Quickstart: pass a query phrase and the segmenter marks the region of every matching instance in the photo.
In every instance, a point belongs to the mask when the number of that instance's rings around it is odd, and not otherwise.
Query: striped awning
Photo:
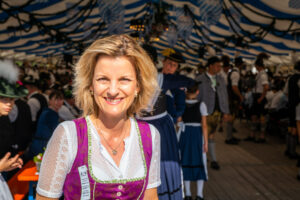
[[[300,0],[179,0],[152,1],[130,0],[28,0],[24,1],[16,0],[2,0],[0,4],[0,56],[9,54],[21,59],[41,57],[57,57],[69,54],[77,56],[81,54],[84,49],[96,39],[113,34],[125,33],[130,34],[135,32],[129,28],[132,19],[139,19],[144,20],[146,16],[155,12],[153,4],[168,4],[166,9],[169,26],[158,38],[154,38],[152,43],[159,53],[168,47],[181,51],[188,64],[195,65],[203,61],[209,56],[214,54],[218,55],[241,56],[252,61],[259,52],[265,52],[272,55],[274,63],[290,63],[298,57],[300,50]],[[201,56],[201,48],[205,53]]]

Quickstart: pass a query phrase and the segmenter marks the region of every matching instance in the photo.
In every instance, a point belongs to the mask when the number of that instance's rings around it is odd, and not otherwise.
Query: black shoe
[[[258,138],[260,139],[255,140],[255,143],[266,143],[266,139],[262,138]]]
[[[212,161],[210,167],[215,170],[219,170],[220,168],[219,164],[215,161]]]
[[[238,141],[233,139],[233,138],[229,139],[226,139],[225,142],[226,144],[237,145],[238,145]]]
[[[250,136],[248,136],[248,137],[243,140],[245,141],[255,141],[255,138]]]
[[[186,200],[192,200],[192,197],[191,196],[187,196],[183,199]]]
[[[204,198],[198,196],[194,199],[197,200],[204,200]]]
[[[299,158],[299,154],[295,152],[294,153],[290,153],[290,151],[288,157],[291,159],[298,159]]]

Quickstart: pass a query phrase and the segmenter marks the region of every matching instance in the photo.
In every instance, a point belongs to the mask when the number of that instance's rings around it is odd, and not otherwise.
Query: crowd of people
[[[299,159],[296,148],[300,135],[300,61],[294,64],[295,73],[289,77],[277,76],[266,70],[265,61],[269,57],[264,52],[258,55],[254,64],[257,74],[247,71],[247,65],[240,56],[232,60],[227,56],[209,58],[204,66],[199,64],[197,70],[189,71],[189,76],[180,66],[185,62],[182,54],[170,48],[163,51],[162,69],[157,69],[158,57],[156,49],[149,45],[141,45],[127,35],[113,35],[96,41],[84,51],[74,68],[38,69],[25,62],[17,68],[12,61],[4,60],[0,62],[0,160],[1,181],[0,186],[0,199],[12,199],[5,181],[15,174],[18,168],[38,154],[44,153],[37,188],[37,199],[119,199],[146,199],[175,200],[179,199],[192,200],[190,183],[195,180],[197,187],[196,200],[204,199],[203,192],[204,182],[208,180],[207,167],[207,152],[212,170],[221,170],[217,157],[214,138],[219,126],[226,134],[225,144],[238,145],[241,140],[262,144],[268,142],[266,133],[276,130],[279,134],[286,137],[286,150],[284,154],[292,159]],[[240,138],[233,135],[236,131],[234,121],[238,118],[249,120],[251,131],[248,137]],[[300,170],[297,177],[300,181]],[[290,130],[282,128],[289,126]]]

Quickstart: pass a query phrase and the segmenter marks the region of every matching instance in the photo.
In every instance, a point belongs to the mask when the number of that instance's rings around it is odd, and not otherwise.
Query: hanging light
[[[145,28],[142,20],[140,19],[132,19],[130,23],[130,29],[136,31],[141,32],[139,31],[144,31]]]

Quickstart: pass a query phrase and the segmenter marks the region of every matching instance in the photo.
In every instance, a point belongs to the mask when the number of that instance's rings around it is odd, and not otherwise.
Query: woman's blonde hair
[[[90,92],[90,87],[92,84],[95,66],[99,58],[104,55],[106,56],[117,57],[125,56],[131,62],[135,69],[138,87],[139,87],[139,92],[127,112],[128,116],[131,116],[135,113],[140,114],[142,110],[146,109],[154,93],[158,88],[157,79],[157,71],[151,59],[139,44],[132,38],[126,35],[114,35],[97,40],[86,49],[81,57],[75,67],[74,91],[73,92],[77,106],[83,110],[83,116],[90,115],[99,115],[99,108]]]

